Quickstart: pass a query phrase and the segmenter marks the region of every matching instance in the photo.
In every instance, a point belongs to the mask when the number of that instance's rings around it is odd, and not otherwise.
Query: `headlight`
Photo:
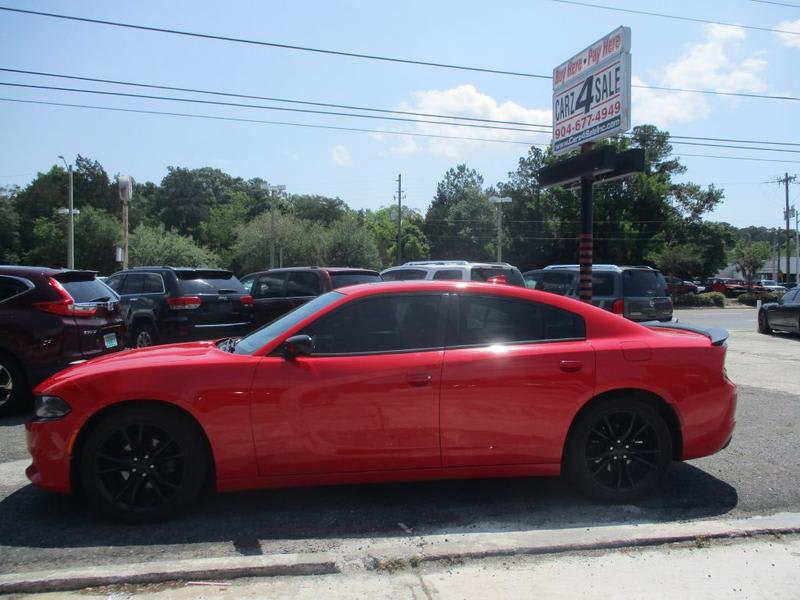
[[[36,396],[34,399],[34,411],[37,418],[48,419],[63,417],[71,411],[70,406],[61,398],[54,396]]]

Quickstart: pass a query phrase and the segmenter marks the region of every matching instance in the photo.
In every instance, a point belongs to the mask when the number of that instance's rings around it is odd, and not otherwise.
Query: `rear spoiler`
[[[673,322],[648,321],[639,324],[652,328],[664,328],[689,331],[703,335],[709,338],[713,346],[720,346],[725,343],[729,336],[728,330],[722,328],[712,327],[705,327],[681,323]]]

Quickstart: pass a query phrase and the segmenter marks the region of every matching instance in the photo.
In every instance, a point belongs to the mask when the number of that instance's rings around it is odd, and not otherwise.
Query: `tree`
[[[326,226],[328,226],[349,214],[350,210],[344,201],[339,198],[333,198],[317,195],[292,195],[289,199],[290,210],[296,218],[303,220],[318,222]]]
[[[327,231],[326,250],[326,266],[357,267],[379,269],[381,264],[376,242],[369,229],[357,221],[354,216],[349,216],[331,224]]]
[[[214,252],[195,243],[191,237],[182,235],[175,231],[167,230],[163,225],[155,226],[140,225],[132,234],[129,241],[129,266],[158,265],[164,265],[186,267],[220,267],[220,259]]]
[[[469,214],[468,205],[478,209],[476,198],[482,195],[483,177],[473,169],[468,169],[465,164],[460,164],[454,169],[450,168],[437,186],[437,190],[425,217],[424,231],[431,245],[431,254],[436,258],[452,257],[457,258],[469,258],[471,257],[458,254],[463,251],[463,245],[458,243],[458,232],[454,228],[459,226],[454,223],[451,212],[460,201],[469,200],[461,206],[460,213],[464,216],[481,218],[480,209],[476,215]],[[480,245],[479,240],[473,240],[466,246],[475,247]],[[465,229],[469,231],[469,225]]]
[[[364,215],[364,222],[371,233],[377,245],[381,266],[386,267],[395,264],[397,255],[397,230],[396,207],[383,207],[376,211],[367,211]],[[401,241],[402,257],[403,261],[420,260],[430,257],[430,247],[423,230],[424,222],[422,216],[416,211],[404,205],[402,211]]]
[[[769,257],[771,253],[771,247],[769,243],[764,241],[751,243],[739,242],[736,246],[734,252],[734,264],[742,273],[750,290],[753,280],[761,269],[763,264]]]
[[[0,187],[0,264],[14,264],[19,263],[21,258],[20,254],[21,250],[19,231],[19,217],[16,211],[13,200],[15,191]]]

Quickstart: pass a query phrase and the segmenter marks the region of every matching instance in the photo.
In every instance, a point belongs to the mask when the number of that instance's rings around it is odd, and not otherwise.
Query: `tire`
[[[759,333],[764,334],[771,334],[772,330],[769,326],[766,311],[763,310],[759,311],[757,319],[758,323],[757,328]]]
[[[114,410],[102,419],[91,432],[81,448],[77,470],[82,489],[93,506],[106,515],[131,522],[150,522],[165,519],[182,511],[197,498],[207,479],[210,465],[203,440],[195,424],[187,417],[168,409],[150,406],[132,406]]]
[[[668,427],[659,412],[648,404],[634,398],[619,397],[593,406],[579,416],[572,429],[567,442],[564,464],[566,475],[581,492],[593,499],[613,503],[629,503],[649,493],[663,480],[672,458],[672,440]]]
[[[153,326],[147,322],[140,322],[134,325],[131,337],[131,346],[134,348],[142,348],[152,346],[158,344],[158,337]]]
[[[21,410],[29,403],[30,397],[30,389],[24,374],[21,369],[17,361],[9,355],[0,352],[0,416],[4,416],[12,414]]]

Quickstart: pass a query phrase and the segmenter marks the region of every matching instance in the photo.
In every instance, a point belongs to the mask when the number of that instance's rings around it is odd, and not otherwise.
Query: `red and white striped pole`
[[[579,296],[581,301],[592,303],[592,275],[593,253],[593,208],[592,203],[593,179],[590,175],[581,178],[581,230],[579,240],[579,263],[580,269]],[[586,153],[592,149],[592,142],[581,145],[581,152]]]

